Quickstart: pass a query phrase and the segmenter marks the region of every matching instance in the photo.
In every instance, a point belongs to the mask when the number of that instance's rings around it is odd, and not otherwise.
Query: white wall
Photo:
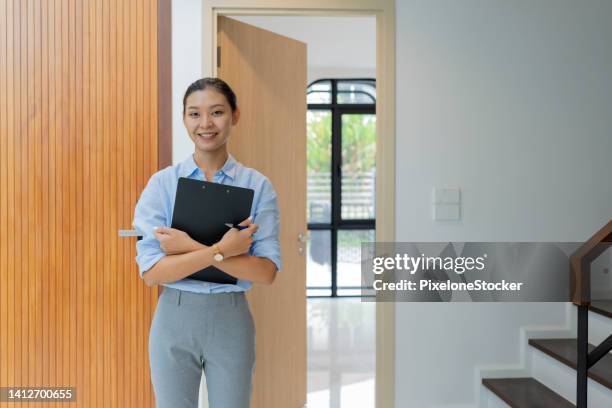
[[[611,2],[559,0],[518,1],[486,0],[413,0],[396,2],[397,32],[397,241],[573,241],[585,239],[612,217],[612,51]],[[437,404],[473,402],[473,365],[518,362],[518,328],[522,325],[545,322],[551,324],[563,322],[562,304],[398,304],[396,311],[396,393],[397,407],[429,407]],[[462,220],[457,223],[432,222],[431,191],[434,186],[460,186],[463,194]]]
[[[182,99],[185,91],[192,82],[202,77],[203,68],[202,63],[203,44],[202,39],[202,0],[181,0],[172,2],[172,106],[173,118],[172,122],[173,140],[173,163],[177,164],[194,151],[193,144],[185,130],[182,120]]]

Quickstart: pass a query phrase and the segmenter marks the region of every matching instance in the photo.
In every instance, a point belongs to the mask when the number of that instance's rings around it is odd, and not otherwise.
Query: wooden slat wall
[[[76,386],[78,407],[153,407],[154,402],[149,373],[147,347],[149,327],[159,291],[142,283],[136,270],[134,240],[118,238],[117,229],[131,226],[134,205],[148,178],[158,169],[158,81],[157,48],[158,2],[149,0],[0,0],[0,386]],[[19,406],[67,406],[62,403],[28,403]],[[15,405],[1,402],[0,407]]]

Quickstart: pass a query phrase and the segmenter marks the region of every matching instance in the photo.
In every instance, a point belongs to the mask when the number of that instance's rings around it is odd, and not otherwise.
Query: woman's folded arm
[[[171,255],[167,255],[163,257],[151,268],[143,273],[143,278],[146,284],[150,286],[158,284],[174,282],[182,279],[192,274],[213,264],[213,251],[210,247],[202,245],[199,249],[181,254]]]
[[[274,262],[267,258],[249,255],[244,254],[227,258],[220,262],[215,262],[214,265],[226,273],[233,276],[238,279],[251,281],[255,283],[272,284],[276,276],[277,268]]]

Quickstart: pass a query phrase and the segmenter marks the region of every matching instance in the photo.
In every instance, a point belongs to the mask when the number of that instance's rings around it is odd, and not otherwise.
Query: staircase
[[[485,401],[487,408],[500,408],[509,406],[515,408],[564,408],[568,407],[589,408],[612,408],[612,330],[612,300],[591,300],[590,273],[590,264],[612,244],[612,220],[608,224],[591,237],[571,258],[572,303],[578,316],[577,336],[573,338],[533,338],[528,340],[530,355],[530,377],[506,378],[482,378],[482,385],[490,391],[490,397]],[[590,344],[589,339],[596,344]]]

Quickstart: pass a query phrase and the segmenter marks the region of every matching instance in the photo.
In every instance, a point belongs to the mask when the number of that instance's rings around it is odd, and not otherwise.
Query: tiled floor
[[[359,298],[309,299],[307,320],[308,340],[308,408],[365,408],[374,407],[375,340],[375,302],[361,302]]]

